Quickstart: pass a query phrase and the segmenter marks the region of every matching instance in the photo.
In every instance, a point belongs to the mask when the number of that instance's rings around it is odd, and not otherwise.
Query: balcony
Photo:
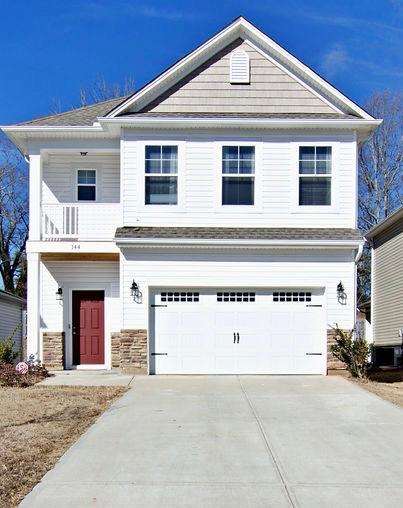
[[[61,204],[42,204],[42,240],[78,240],[82,241],[91,240],[113,240],[116,228],[121,225],[121,205],[118,203],[65,203]]]

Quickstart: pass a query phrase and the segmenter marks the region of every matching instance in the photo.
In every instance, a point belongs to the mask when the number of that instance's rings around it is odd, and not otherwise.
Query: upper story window
[[[77,172],[77,201],[96,201],[96,170],[83,169],[79,169]]]
[[[147,145],[145,148],[145,205],[176,205],[178,201],[178,147],[173,145]]]
[[[255,169],[255,146],[222,146],[222,205],[254,205]]]
[[[299,205],[306,206],[331,206],[332,155],[332,148],[328,146],[299,146]]]

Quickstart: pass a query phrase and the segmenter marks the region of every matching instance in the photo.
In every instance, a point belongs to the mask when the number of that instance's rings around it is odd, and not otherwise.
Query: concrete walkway
[[[134,379],[134,375],[123,374],[113,371],[103,370],[105,371],[91,370],[86,371],[82,370],[68,370],[64,371],[50,371],[51,376],[40,382],[39,385],[66,386],[129,386]]]
[[[401,507],[403,498],[403,411],[339,377],[202,376],[172,377],[136,377],[133,387],[104,414],[62,458],[56,466],[21,504],[25,508],[67,507],[150,508],[268,508],[299,507],[388,508]]]

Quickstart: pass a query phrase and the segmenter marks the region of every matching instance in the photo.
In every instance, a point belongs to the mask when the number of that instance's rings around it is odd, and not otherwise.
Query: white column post
[[[30,154],[29,161],[30,159],[29,170],[29,240],[37,241],[41,239],[41,226],[42,222],[41,211],[41,178],[42,180],[41,158],[41,154]]]
[[[27,255],[27,360],[41,360],[40,343],[40,300],[39,285],[40,263],[40,254],[36,252],[29,252]]]

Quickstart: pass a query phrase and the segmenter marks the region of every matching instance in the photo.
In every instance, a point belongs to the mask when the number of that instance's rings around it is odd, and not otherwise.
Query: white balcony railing
[[[120,203],[64,203],[62,204],[42,204],[42,239],[47,240],[69,239],[90,240],[112,240],[115,234],[116,228],[121,225]]]

